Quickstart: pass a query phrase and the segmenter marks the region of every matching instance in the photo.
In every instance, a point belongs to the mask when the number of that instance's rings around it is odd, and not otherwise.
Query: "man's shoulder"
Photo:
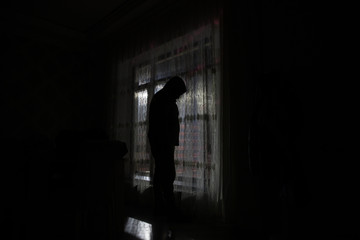
[[[161,105],[168,105],[170,102],[167,95],[166,94],[166,93],[161,90],[154,94],[154,95],[151,101],[153,103]]]
[[[154,101],[156,101],[160,100],[164,98],[164,94],[161,90],[157,92],[153,95],[152,101],[156,100]]]

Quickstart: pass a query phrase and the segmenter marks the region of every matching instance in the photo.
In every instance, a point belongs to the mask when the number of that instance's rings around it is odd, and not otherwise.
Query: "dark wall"
[[[224,127],[226,155],[224,165],[225,214],[229,220],[239,222],[252,229],[263,228],[271,221],[276,221],[278,216],[293,229],[314,230],[319,234],[340,236],[353,235],[355,226],[352,220],[359,208],[354,200],[356,191],[354,163],[351,159],[349,133],[350,120],[347,115],[349,103],[345,91],[348,87],[344,84],[346,64],[342,52],[344,45],[343,22],[331,13],[336,12],[336,7],[303,1],[264,1],[260,2],[246,1],[227,1],[224,13],[224,89],[225,119],[230,125]],[[270,198],[269,188],[274,187],[265,184],[276,178],[285,187],[288,197],[280,198],[272,204],[264,199]],[[249,130],[253,130],[254,118],[264,121],[263,125],[274,132],[266,135],[263,127],[253,137],[268,142],[255,149],[249,139]],[[272,120],[260,118],[256,116],[260,111],[280,115]],[[268,213],[268,209],[279,203],[280,211]],[[276,139],[282,137],[282,131],[286,131],[287,137],[278,144]],[[290,156],[284,158],[282,164],[277,160],[281,158],[285,150]],[[248,156],[249,154],[263,154],[260,163],[255,161],[261,157]],[[258,105],[262,101],[266,103],[260,110]],[[268,214],[272,214],[271,220],[266,220]],[[280,174],[278,167],[284,168]],[[295,98],[297,103],[291,104]],[[288,203],[280,203],[281,199]],[[281,147],[282,142],[286,148]]]
[[[101,68],[102,61],[99,61],[87,47],[85,41],[84,46],[76,48],[68,48],[53,46],[30,38],[8,35],[3,45],[2,63],[2,94],[4,107],[3,109],[1,131],[3,136],[18,138],[22,138],[30,134],[40,134],[53,138],[61,129],[78,129],[95,128],[102,124],[103,118],[102,114],[104,91],[104,79],[97,74]]]
[[[76,172],[77,167],[87,174],[85,166],[76,166],[81,156],[87,161],[85,149],[79,158],[75,149],[62,159],[55,141],[58,135],[65,130],[70,131],[71,137],[65,141],[74,141],[79,150],[81,141],[75,142],[85,137],[99,137],[104,138],[101,131],[105,128],[106,77],[104,73],[107,66],[96,47],[87,41],[75,39],[64,43],[61,37],[50,40],[46,32],[37,32],[29,27],[19,26],[8,21],[1,21],[1,26],[6,30],[2,33],[1,58],[1,80],[0,84],[1,100],[0,154],[1,164],[1,193],[2,197],[1,206],[1,222],[6,230],[3,234],[8,236],[12,234],[12,239],[24,239],[36,237],[45,239],[63,235],[63,237],[69,239],[69,235],[81,234],[72,230],[79,226],[79,218],[74,207],[77,202],[73,193],[76,183],[60,174]],[[59,176],[60,190],[52,188],[52,181]],[[88,135],[76,135],[87,131]],[[59,42],[63,44],[53,44]],[[96,136],[98,130],[100,134]]]

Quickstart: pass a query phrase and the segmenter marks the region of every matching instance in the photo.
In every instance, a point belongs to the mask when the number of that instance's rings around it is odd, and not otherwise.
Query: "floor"
[[[228,224],[218,219],[207,219],[195,217],[183,217],[174,223],[170,224],[163,219],[157,219],[152,216],[150,208],[135,208],[127,207],[123,234],[121,239],[126,240],[163,240],[167,239],[186,240],[259,240],[299,240],[306,239],[310,236],[315,239],[337,239],[341,240],[352,239],[358,239],[358,231],[354,231],[351,226],[341,228],[335,224],[335,225],[328,221],[324,221],[324,217],[318,217],[314,214],[307,216],[296,215],[300,218],[296,220],[291,232],[283,233],[284,235],[266,236],[255,230],[249,230],[238,224]],[[346,219],[342,219],[344,222]]]
[[[237,239],[232,237],[233,228],[224,224],[215,221],[211,223],[196,219],[187,219],[175,222],[176,223],[170,223],[164,219],[156,219],[144,212],[144,214],[134,214],[131,216],[126,217],[125,221],[123,240],[130,240],[136,239],[147,240],[161,240],[165,239],[188,240],[198,240]]]
[[[124,222],[124,231],[122,240],[163,240],[167,239],[186,240],[220,240],[227,239],[225,240],[250,239],[260,239],[254,234],[247,234],[243,231],[240,231],[239,226],[226,224],[221,220],[216,218],[204,218],[185,216],[184,215],[171,224],[164,219],[154,218],[149,208],[135,208],[127,207],[127,215]]]
[[[195,225],[187,224],[177,224],[170,226],[166,223],[150,223],[133,218],[129,217],[127,220],[125,228],[124,239],[138,239],[149,240],[166,239],[189,240],[201,240],[206,239],[210,240],[214,239],[233,239],[229,232],[226,231],[226,228],[220,227],[211,227],[207,225],[193,224]]]

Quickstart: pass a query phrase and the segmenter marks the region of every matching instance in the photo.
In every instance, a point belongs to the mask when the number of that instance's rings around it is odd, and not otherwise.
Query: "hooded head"
[[[183,79],[177,76],[170,78],[170,80],[165,84],[164,89],[171,97],[172,98],[176,100],[177,99],[183,94],[187,91],[187,89],[185,83]]]

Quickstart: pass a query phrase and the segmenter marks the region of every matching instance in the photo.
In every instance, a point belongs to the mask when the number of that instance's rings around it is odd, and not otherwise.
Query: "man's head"
[[[177,99],[183,94],[187,91],[187,89],[185,83],[183,79],[177,76],[170,78],[170,80],[165,84],[164,89],[169,93],[172,98]]]

